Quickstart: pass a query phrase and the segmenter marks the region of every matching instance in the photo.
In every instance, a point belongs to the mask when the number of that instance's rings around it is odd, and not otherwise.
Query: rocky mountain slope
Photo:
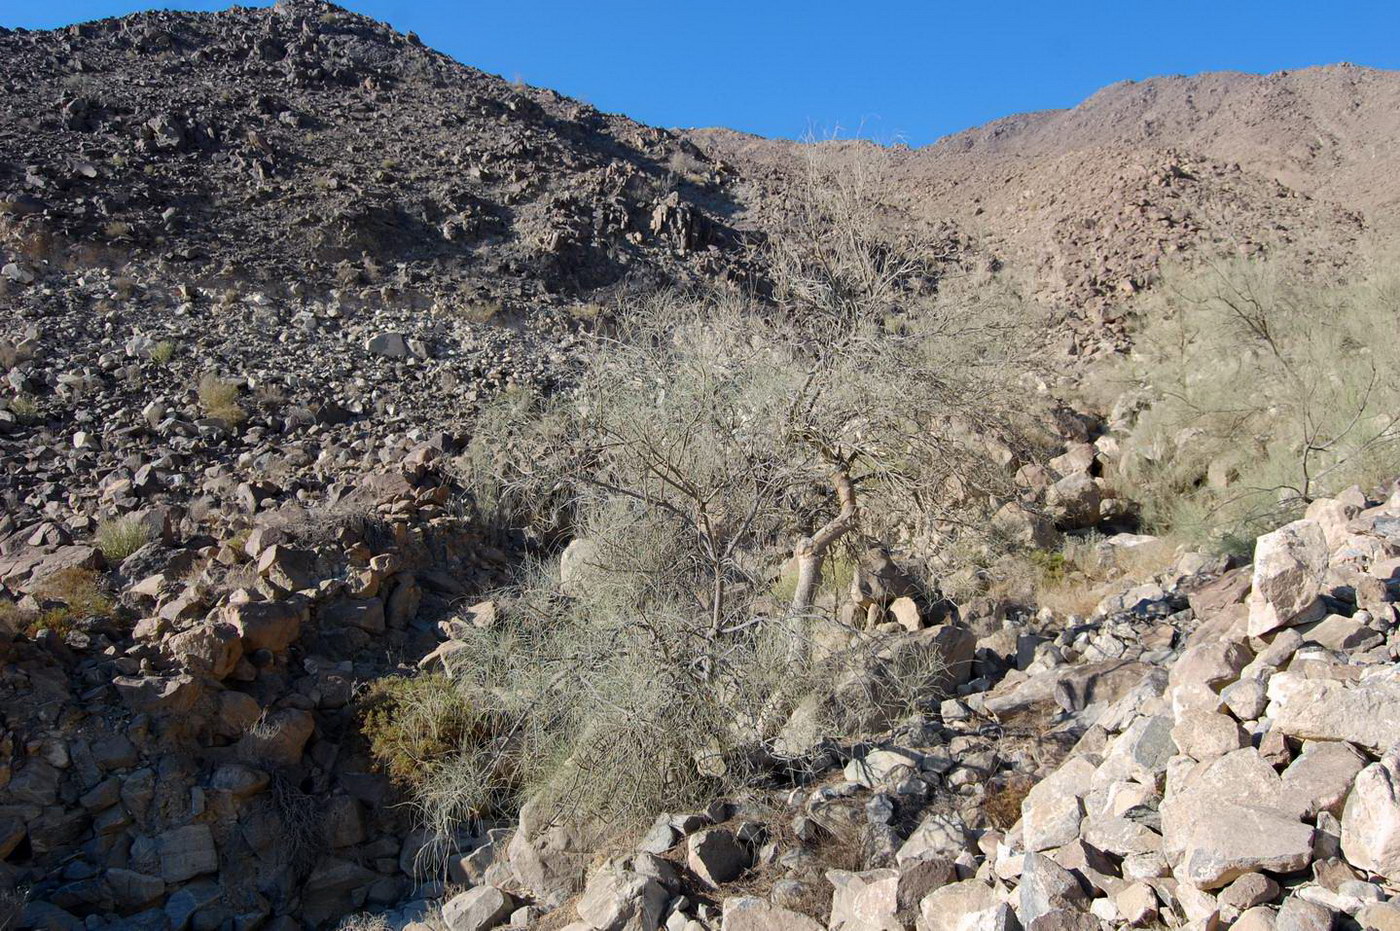
[[[1393,171],[1400,78],[1392,72],[1341,65],[1266,75],[1214,74],[1123,83],[1105,89],[1072,109],[1007,117],[915,150],[896,148],[885,163],[893,202],[921,221],[955,224],[985,253],[1024,275],[1039,299],[1064,308],[1082,334],[1098,333],[1116,318],[1133,295],[1153,281],[1161,262],[1197,256],[1280,254],[1325,273],[1351,260],[1360,242],[1390,241],[1399,189]],[[799,162],[793,145],[719,130],[692,133],[700,147],[740,166],[758,194],[743,198],[747,204],[778,196]]]
[[[112,257],[160,263],[168,277],[192,284],[228,283],[313,289],[371,287],[427,304],[444,294],[452,303],[546,301],[551,293],[587,291],[630,276],[660,278],[724,272],[708,247],[726,240],[716,170],[674,134],[639,125],[545,91],[523,88],[465,67],[378,23],[326,4],[287,2],[274,7],[204,15],[151,13],[41,33],[0,34],[6,117],[0,129],[0,186],[8,245],[41,261],[76,249],[75,262],[94,265]]]
[[[644,836],[604,845],[529,808],[430,839],[372,753],[362,723],[378,682],[451,672],[451,658],[499,620],[495,594],[522,553],[477,515],[453,461],[472,437],[478,402],[508,390],[566,385],[578,361],[579,333],[611,296],[654,287],[764,290],[763,239],[781,231],[802,159],[794,145],[724,133],[663,131],[471,70],[376,22],[315,0],[283,0],[276,7],[209,14],[148,13],[42,33],[0,30],[0,822],[0,893],[33,928],[327,928],[360,911],[377,927],[636,929],[899,929],[1195,927],[1396,927],[1392,733],[1400,499],[1353,489],[1263,542],[1252,570],[1224,558],[1174,550],[1140,571],[1159,540],[1114,533],[1130,512],[1111,482],[1122,436],[1116,425],[1062,411],[1043,466],[996,458],[1024,495],[995,518],[1026,545],[1098,529],[1108,586],[1088,612],[1059,612],[979,597],[948,617],[903,595],[830,606],[872,618],[871,653],[946,663],[948,700],[852,745],[785,728],[792,755],[763,792],[661,817]],[[1320,272],[1345,265],[1394,207],[1397,76],[1342,66],[1277,75],[1174,78],[1113,87],[1071,111],[1018,117],[879,160],[889,221],[956,244],[955,260],[1014,270],[1063,323],[1048,338],[1077,355],[1122,345],[1122,314],[1169,257],[1283,253]]]

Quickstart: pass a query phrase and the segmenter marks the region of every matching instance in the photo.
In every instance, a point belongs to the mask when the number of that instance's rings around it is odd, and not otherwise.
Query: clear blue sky
[[[1341,61],[1400,69],[1400,0],[984,0],[980,2],[771,0],[352,0],[348,7],[388,22],[467,64],[584,99],[603,109],[662,126],[725,126],[766,135],[792,136],[839,127],[885,141],[902,140],[914,145],[1010,113],[1072,105],[1103,85],[1124,79],[1224,69],[1267,71]],[[146,5],[140,0],[0,0],[0,25],[44,28],[131,12]],[[222,9],[228,3],[188,0],[173,4],[182,9]]]

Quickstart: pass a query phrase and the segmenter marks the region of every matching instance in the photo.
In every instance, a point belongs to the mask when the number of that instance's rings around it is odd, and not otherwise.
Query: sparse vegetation
[[[97,547],[110,562],[119,562],[139,549],[151,540],[151,531],[147,524],[131,517],[119,517],[100,522],[96,534]]]
[[[554,806],[560,816],[628,825],[744,787],[799,703],[816,733],[851,735],[937,700],[945,670],[936,651],[887,652],[888,642],[845,627],[819,592],[850,585],[848,550],[874,541],[919,539],[946,546],[978,529],[990,503],[1013,493],[1008,472],[988,464],[987,449],[997,444],[1014,458],[1023,447],[1008,381],[1019,371],[1012,305],[973,299],[955,286],[942,301],[924,287],[923,245],[890,237],[868,212],[847,212],[861,232],[835,246],[815,238],[774,257],[788,279],[778,308],[678,294],[633,295],[606,316],[574,392],[547,397],[520,390],[485,410],[460,465],[481,516],[545,541],[578,540],[562,566],[536,563],[504,597],[506,619],[490,630],[474,631],[450,664],[451,686],[503,727],[434,766],[416,795],[426,821],[444,832],[498,796],[501,773],[517,780],[511,789]],[[794,569],[781,579],[771,571],[789,559]]]
[[[446,677],[441,675],[424,675],[410,678],[384,678],[373,683],[361,699],[361,731],[369,742],[371,754],[395,781],[409,787],[420,785],[429,779],[445,757],[461,752],[465,745],[482,741],[489,733],[488,723]]]
[[[172,360],[176,352],[176,344],[172,341],[166,340],[158,343],[151,351],[150,358],[155,362],[162,365],[167,364]]]
[[[1147,526],[1194,544],[1227,551],[1245,548],[1254,537],[1296,516],[1308,502],[1353,484],[1372,485],[1391,475],[1400,461],[1400,383],[1392,376],[1400,364],[1400,350],[1391,336],[1400,324],[1400,279],[1390,272],[1374,272],[1347,283],[1328,285],[1300,281],[1275,263],[1242,261],[1169,272],[1145,313],[1147,321],[1128,372],[1132,380],[1145,386],[1151,403],[1136,422],[1124,471],[1130,494],[1141,502]]]
[[[200,404],[207,416],[222,421],[231,427],[235,427],[243,423],[248,415],[239,402],[240,392],[237,383],[223,380],[214,373],[206,373],[200,380],[197,391]]]
[[[28,613],[13,607],[6,609],[17,626],[23,625],[28,636],[36,636],[40,630],[50,630],[61,636],[67,633],[75,622],[87,617],[109,615],[114,609],[114,604],[101,588],[99,574],[93,570],[74,567],[60,570],[46,577],[33,591],[40,605],[39,611]]]
[[[37,403],[31,396],[24,394],[17,394],[8,401],[8,407],[20,423],[29,424],[34,422],[40,417],[40,409]]]

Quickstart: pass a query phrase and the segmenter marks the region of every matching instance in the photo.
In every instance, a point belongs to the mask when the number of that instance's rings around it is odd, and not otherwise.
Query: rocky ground
[[[998,530],[1029,548],[1097,529],[1107,586],[1092,612],[1059,611],[988,596],[947,612],[884,594],[832,608],[872,617],[872,653],[946,661],[948,699],[918,719],[872,722],[862,743],[830,743],[793,720],[767,790],[664,816],[641,835],[602,843],[531,810],[433,845],[372,758],[360,725],[365,690],[386,677],[448,670],[468,624],[492,624],[492,596],[521,552],[478,522],[455,466],[480,402],[511,389],[568,384],[584,326],[629,287],[764,288],[754,248],[779,227],[796,168],[791,145],[722,133],[662,131],[468,69],[383,25],[321,2],[210,14],[150,13],[44,33],[0,30],[0,756],[0,885],[27,889],[22,923],[38,928],[286,929],[356,922],[390,927],[874,931],[1164,927],[1399,928],[1395,727],[1400,498],[1351,490],[1259,542],[1253,567],[1182,550],[1134,575],[1157,540],[1120,532],[1133,514],[1110,480],[1123,430],[1069,417],[1050,461],[1016,473],[1024,498],[997,514]],[[1123,317],[1164,259],[1221,252],[1286,253],[1319,270],[1345,264],[1394,202],[1391,179],[1361,157],[1392,139],[1395,76],[1345,67],[1262,78],[1213,76],[1115,87],[1075,110],[1001,123],[885,162],[892,215],[958,245],[960,259],[1013,268],[1054,313],[1046,340],[1074,359],[1123,345]],[[1278,140],[1313,133],[1297,152]]]

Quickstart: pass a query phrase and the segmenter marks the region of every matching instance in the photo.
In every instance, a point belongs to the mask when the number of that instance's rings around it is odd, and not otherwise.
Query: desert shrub
[[[239,387],[236,383],[223,380],[213,373],[206,373],[199,381],[197,392],[200,404],[207,416],[223,421],[232,427],[243,423],[247,416],[239,401]]]
[[[30,621],[28,632],[33,637],[40,629],[49,629],[62,636],[70,630],[74,622],[83,618],[110,614],[114,609],[113,601],[101,590],[99,574],[93,570],[73,567],[57,571],[46,577],[35,587],[34,594],[42,602],[59,602],[58,606],[46,608]]]
[[[1272,263],[1243,261],[1168,272],[1155,302],[1146,310],[1137,350],[1126,368],[1129,384],[1146,388],[1152,403],[1141,413],[1130,439],[1123,474],[1130,495],[1140,501],[1146,524],[1194,544],[1229,550],[1297,515],[1310,501],[1354,484],[1375,484],[1400,468],[1400,383],[1393,375],[1400,363],[1400,348],[1390,336],[1400,324],[1400,275],[1376,271],[1339,284],[1303,282]]]
[[[545,551],[573,538],[567,573],[551,558],[533,562],[500,598],[504,607],[494,627],[469,630],[447,673],[470,707],[499,724],[484,741],[473,736],[431,768],[414,795],[425,821],[442,832],[501,798],[538,800],[560,817],[638,826],[663,810],[681,810],[744,787],[772,768],[780,728],[800,709],[816,734],[844,736],[928,707],[947,672],[935,651],[901,650],[888,639],[846,629],[818,592],[850,584],[845,550],[881,542],[943,546],[982,532],[988,514],[1016,492],[1005,464],[1029,454],[1021,420],[1024,308],[1008,288],[946,264],[945,243],[889,216],[874,186],[881,175],[859,162],[814,165],[788,235],[769,248],[773,301],[671,293],[627,293],[588,329],[567,390],[508,392],[483,409],[457,469],[484,518],[522,530]],[[932,287],[935,275],[952,271],[946,293]]]
[[[96,533],[96,543],[105,558],[113,562],[119,562],[132,554],[151,540],[151,531],[148,525],[132,517],[120,517],[100,521]]]
[[[384,678],[373,683],[361,699],[361,731],[369,743],[371,754],[389,775],[401,785],[412,786],[427,780],[444,757],[460,752],[467,744],[478,743],[487,738],[490,728],[488,718],[477,711],[447,677],[440,675],[424,675],[410,678]]]
[[[8,408],[21,423],[27,424],[35,422],[40,417],[40,409],[37,403],[31,396],[23,394],[17,394],[8,400]]]
[[[172,341],[167,340],[159,342],[151,351],[150,357],[153,361],[159,364],[168,364],[174,357],[176,350],[176,344]]]

